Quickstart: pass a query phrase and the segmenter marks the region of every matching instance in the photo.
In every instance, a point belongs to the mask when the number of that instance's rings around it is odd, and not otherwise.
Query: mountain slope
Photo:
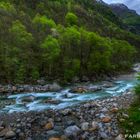
[[[128,7],[123,4],[112,4],[110,5],[109,5],[114,13],[119,17],[122,19],[123,23],[127,25],[129,30],[138,34],[140,34],[140,15],[137,14],[136,11],[132,10],[131,11]]]
[[[86,76],[91,79],[102,78],[106,75],[110,75],[116,73],[129,70],[133,61],[136,51],[134,50],[139,50],[140,36],[134,34],[125,30],[121,21],[111,10],[107,5],[93,0],[74,0],[70,1],[60,0],[43,0],[39,1],[33,0],[2,0],[0,3],[0,69],[0,82],[13,83],[36,82],[37,79],[43,78],[49,80],[57,80],[62,82],[72,81],[74,77],[78,77],[82,80]]]

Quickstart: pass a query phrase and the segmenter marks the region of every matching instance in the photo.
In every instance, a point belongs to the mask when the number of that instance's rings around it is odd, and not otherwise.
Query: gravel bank
[[[119,109],[124,109],[129,107],[129,106],[133,101],[135,97],[131,91],[120,96],[87,102],[74,107],[68,108],[61,110],[49,110],[41,112],[16,113],[8,114],[0,114],[0,140],[10,139],[17,140],[99,140],[103,139],[110,140],[124,140],[120,136],[121,132],[122,133],[118,126],[118,122],[122,122],[130,116],[124,113],[120,113]]]

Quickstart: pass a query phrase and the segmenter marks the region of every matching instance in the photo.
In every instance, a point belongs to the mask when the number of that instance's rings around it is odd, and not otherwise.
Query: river
[[[136,73],[131,73],[133,74],[126,75],[122,75],[120,76],[116,79],[112,81],[111,80],[112,85],[113,86],[109,87],[102,88],[102,90],[94,92],[82,93],[83,94],[77,93],[70,93],[69,91],[71,87],[67,87],[62,90],[59,92],[54,92],[38,93],[34,93],[14,94],[9,96],[4,99],[4,102],[13,101],[12,104],[4,106],[0,111],[3,112],[7,112],[11,113],[13,112],[40,111],[50,109],[61,109],[75,105],[88,101],[98,99],[115,96],[119,96],[128,91],[133,90],[133,87],[136,85],[137,81],[136,77]],[[100,86],[105,82],[99,82],[101,83],[96,83],[93,84],[91,83],[87,85],[92,88],[92,87],[96,86]],[[138,71],[137,67],[135,65],[134,70],[137,71]]]

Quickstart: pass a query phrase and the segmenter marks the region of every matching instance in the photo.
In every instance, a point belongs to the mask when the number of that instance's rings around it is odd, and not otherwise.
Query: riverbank
[[[70,87],[82,87],[82,91],[80,92],[89,91],[91,90],[92,92],[95,91],[102,90],[102,89],[107,87],[111,87],[114,80],[121,79],[125,78],[123,79],[134,78],[134,72],[131,72],[127,74],[121,74],[114,76],[109,76],[111,77],[105,76],[100,79],[92,80],[93,81],[89,80],[86,76],[85,79],[83,81],[75,80],[73,82],[69,83],[66,84],[62,86],[62,85],[57,82],[50,83],[46,81],[42,80],[40,80],[39,79],[38,84],[31,85],[33,84],[14,84],[16,85],[10,84],[4,85],[0,84],[0,95],[7,95],[25,93],[36,93],[53,92],[58,92],[64,89],[64,87],[70,86]],[[91,89],[87,89],[89,84],[94,84],[96,85],[98,83],[102,83],[102,85],[97,87],[95,87]],[[72,88],[71,91],[72,92],[77,93],[75,92],[79,92],[78,89],[74,89]],[[124,77],[121,76],[123,75]]]
[[[122,133],[117,123],[122,122],[129,117],[128,115],[119,111],[119,110],[128,108],[133,101],[135,97],[132,92],[128,92],[123,95],[104,99],[100,100],[99,99],[94,101],[86,102],[79,105],[61,110],[49,110],[40,112],[14,113],[10,114],[4,113],[0,115],[0,137],[3,140],[6,138],[22,140],[50,140],[92,140],[96,139],[97,140],[101,139],[114,140],[118,140],[120,136]]]

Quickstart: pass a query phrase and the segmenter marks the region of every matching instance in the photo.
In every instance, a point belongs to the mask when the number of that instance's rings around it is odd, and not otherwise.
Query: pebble
[[[98,127],[98,123],[94,121],[92,123],[92,130],[96,130]]]
[[[44,129],[45,127],[45,130],[49,130],[53,129],[54,125],[54,123],[53,122],[49,122],[45,125]]]
[[[109,117],[104,117],[102,120],[103,123],[109,123],[111,120],[111,118]]]
[[[79,127],[75,125],[74,126],[70,126],[65,129],[64,132],[66,136],[77,136],[80,131],[81,131]]]
[[[89,123],[87,122],[83,122],[81,125],[81,129],[84,131],[88,130],[89,128]]]
[[[116,113],[120,110],[117,108],[112,108],[111,111],[112,113]]]
[[[1,126],[0,128],[0,132],[1,131],[5,128]]]
[[[124,113],[122,115],[123,118],[128,119],[129,117],[130,116]]]
[[[53,138],[49,138],[49,140],[63,140],[61,138],[51,137]]]
[[[125,140],[125,137],[124,139],[122,134],[120,134],[114,139],[117,140]]]
[[[121,122],[125,122],[125,119],[121,118],[120,117],[119,122],[123,123]]]
[[[11,130],[9,131],[5,134],[5,138],[10,139],[8,138],[12,138],[16,136],[15,132],[14,132]]]
[[[108,139],[108,135],[104,132],[99,132],[100,137],[104,139]]]

